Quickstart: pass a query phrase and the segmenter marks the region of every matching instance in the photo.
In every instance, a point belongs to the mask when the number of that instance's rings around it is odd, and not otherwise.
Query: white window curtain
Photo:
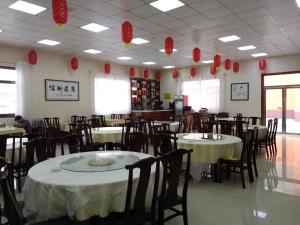
[[[119,114],[126,114],[130,113],[131,108],[130,95],[130,79],[128,75],[122,74],[112,74],[112,73],[108,75],[96,72],[92,73],[91,85],[92,89],[91,93],[92,105],[92,112],[96,114],[107,115],[114,113]]]
[[[16,67],[17,78],[16,79],[16,112],[15,110],[16,115],[20,115],[25,118],[28,119],[32,119],[32,115],[30,114],[31,106],[31,77],[32,77],[31,73],[31,69],[29,64],[25,62],[17,62]]]
[[[223,82],[222,74],[218,74],[214,76],[210,75],[205,75],[199,74],[194,78],[191,77],[189,71],[184,71],[184,69],[181,73],[180,82],[181,95],[188,95],[188,105],[191,106],[193,110],[198,111],[202,108],[208,108],[208,112],[215,113],[222,111],[223,107],[223,86],[224,80]]]

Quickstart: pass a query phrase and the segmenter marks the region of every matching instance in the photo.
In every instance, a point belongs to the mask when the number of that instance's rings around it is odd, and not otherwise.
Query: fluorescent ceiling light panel
[[[149,4],[152,6],[164,12],[166,12],[174,9],[177,8],[184,6],[185,4],[178,0],[159,0],[155,1]]]
[[[132,42],[133,44],[137,44],[137,45],[149,43],[149,41],[142,38],[135,38],[131,40],[133,41]]]
[[[215,62],[212,60],[204,60],[206,61],[202,61],[202,63],[206,64],[210,64]]]
[[[165,52],[165,49],[161,49],[158,51],[162,52]],[[178,50],[177,49],[173,49],[173,52],[178,52]]]
[[[171,69],[176,67],[174,66],[168,65],[170,66],[163,66],[163,68],[167,69]]]
[[[237,40],[240,40],[241,38],[235,35],[231,35],[233,36],[229,36],[218,38],[218,39],[223,42],[229,42]]]
[[[123,57],[119,57],[116,59],[123,60],[126,61],[124,60],[128,60],[132,59],[132,57],[122,56]]]
[[[0,31],[1,32],[2,32],[1,28]]]
[[[300,9],[300,0],[296,0],[297,5]]]
[[[267,215],[268,214],[264,212],[259,210],[253,210],[254,217],[255,216],[261,218],[266,218]]]
[[[152,65],[156,64],[156,62],[143,62],[144,65]]]
[[[22,1],[16,1],[16,2],[10,5],[9,8],[20,11],[33,15],[36,15],[41,12],[47,9],[45,8],[28,2]]]
[[[94,23],[89,23],[91,24],[88,24],[84,26],[80,27],[83,29],[93,32],[97,33],[109,29],[108,27],[104,26]]]
[[[87,49],[89,50],[84,50],[85,53],[93,54],[97,54],[103,52],[98,50],[92,49]]]
[[[269,54],[265,53],[257,53],[250,55],[253,57],[259,57],[266,56]]]
[[[38,41],[38,43],[46,45],[53,46],[60,44],[62,42],[52,41],[54,40],[43,39],[45,40]]]
[[[256,49],[256,47],[252,45],[248,45],[250,46],[244,46],[238,47],[239,50],[244,51],[255,49]]]

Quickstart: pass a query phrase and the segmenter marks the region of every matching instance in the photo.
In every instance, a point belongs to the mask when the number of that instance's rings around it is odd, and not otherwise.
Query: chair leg
[[[255,176],[258,177],[258,173],[256,161],[256,156],[255,151],[252,157],[253,157],[253,164],[254,168]]]
[[[240,167],[240,171],[242,183],[242,187],[245,189],[246,188],[244,174],[244,169],[242,164]]]
[[[188,225],[188,221],[187,208],[187,204],[185,200],[182,204],[182,208],[183,212],[182,211],[183,215],[184,225]]]
[[[247,161],[247,166],[248,174],[250,182],[251,183],[255,182],[254,181],[253,172],[252,167],[252,163],[250,159],[248,163]]]
[[[18,172],[18,173],[17,177],[18,175],[17,179],[18,187],[18,192],[21,193],[21,175],[19,170]]]

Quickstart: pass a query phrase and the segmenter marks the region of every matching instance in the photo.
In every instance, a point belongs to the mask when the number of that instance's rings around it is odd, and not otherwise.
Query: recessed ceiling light
[[[218,38],[218,39],[223,42],[228,42],[237,40],[241,39],[241,38],[235,35],[231,35],[233,36],[229,36]]]
[[[134,44],[138,44],[136,45],[142,44],[149,43],[149,41],[142,38],[135,38],[133,39],[132,40],[133,45]]]
[[[86,25],[81,27],[81,28],[89,31],[98,33],[99,32],[109,29],[108,27],[104,26],[94,23],[91,23]]]
[[[53,46],[60,44],[62,42],[52,41],[54,40],[43,39],[45,40],[38,41],[38,43],[46,45]]]
[[[170,66],[163,66],[163,68],[168,69],[175,68],[175,66],[168,65]]]
[[[212,60],[205,60],[203,61],[202,62],[202,63],[206,64],[210,64],[215,62]]]
[[[92,49],[87,49],[89,50],[84,50],[85,53],[93,54],[97,54],[103,52],[98,50]]]
[[[257,53],[250,55],[253,57],[257,57],[266,56],[269,54],[265,53]]]
[[[261,218],[266,218],[267,215],[268,214],[264,212],[259,210],[253,210],[254,217],[255,216]]]
[[[144,65],[152,65],[156,64],[156,62],[143,62]]]
[[[123,57],[119,57],[116,59],[123,60],[126,61],[124,60],[128,60],[132,59],[132,57],[122,56]]]
[[[1,33],[3,31],[1,30],[0,30]]]
[[[256,47],[252,45],[248,45],[250,46],[244,46],[238,47],[239,50],[244,51],[254,49],[256,49]]]
[[[150,5],[164,12],[170,11],[170,10],[184,6],[185,4],[178,0],[157,0],[157,1],[150,3]]]
[[[300,9],[300,0],[296,0],[297,5]]]
[[[165,52],[165,49],[161,49],[158,51],[162,52]],[[173,49],[173,52],[178,52],[178,50],[177,49]]]
[[[9,8],[20,11],[33,15],[36,15],[41,12],[47,9],[45,8],[28,2],[22,1],[20,0],[10,5]]]
[[[186,58],[192,58],[192,56],[190,55],[186,56],[184,57]]]

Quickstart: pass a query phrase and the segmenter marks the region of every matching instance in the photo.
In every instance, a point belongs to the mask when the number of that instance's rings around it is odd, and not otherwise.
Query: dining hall
[[[300,155],[297,150],[300,143],[300,72],[300,0],[2,0],[0,4],[0,225],[87,225],[180,225],[218,225],[298,225],[300,202]]]

